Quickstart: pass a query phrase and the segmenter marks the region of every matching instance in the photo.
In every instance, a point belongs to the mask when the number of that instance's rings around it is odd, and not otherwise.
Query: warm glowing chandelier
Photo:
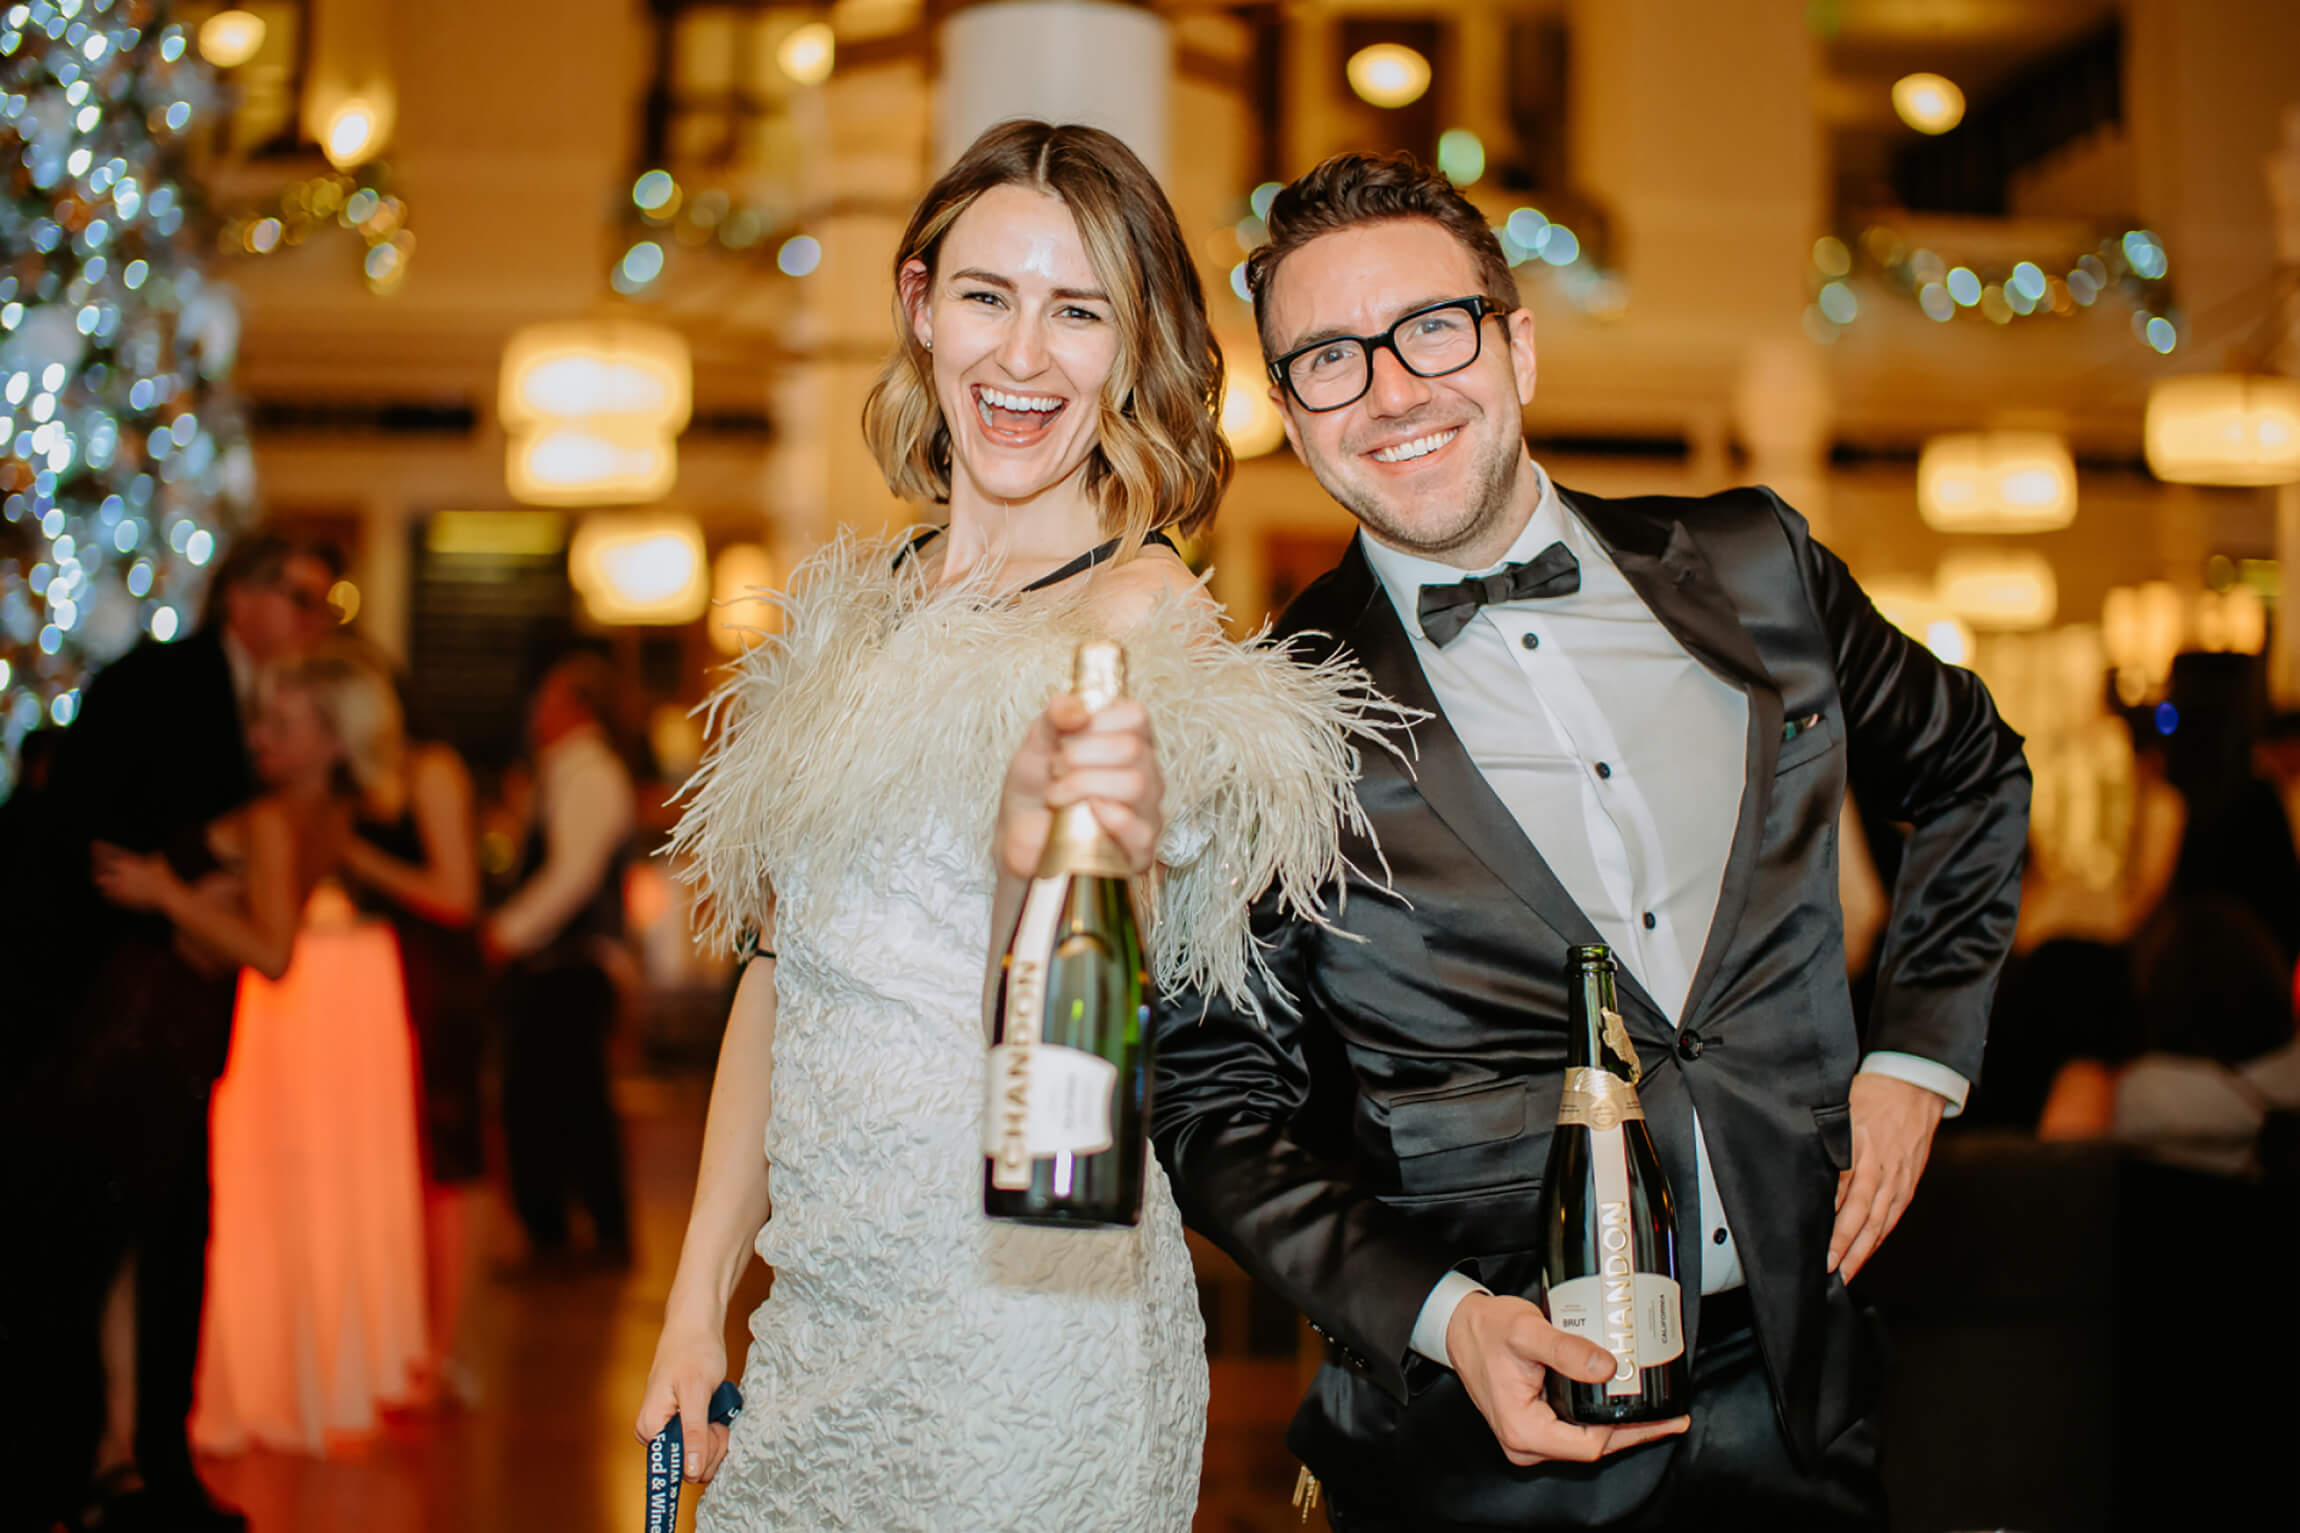
[[[659,499],[670,491],[676,479],[676,438],[691,415],[691,361],[684,337],[660,326],[614,321],[530,325],[515,333],[506,346],[500,379],[499,412],[509,438],[507,474],[512,495],[525,503],[554,506],[630,505]]]
[[[1925,443],[1918,466],[1919,511],[1927,525],[1941,532],[2030,533],[2061,529],[2074,520],[2077,503],[2076,469],[2066,441],[2054,433],[1998,431],[1940,436]]]
[[[2213,374],[2164,379],[2151,386],[2143,432],[2150,471],[2166,482],[2220,486],[2269,486],[2300,482],[2300,380],[2267,375]]]

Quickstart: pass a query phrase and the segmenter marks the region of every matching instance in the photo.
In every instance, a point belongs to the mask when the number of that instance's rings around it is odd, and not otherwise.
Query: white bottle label
[[[1112,1148],[1113,1102],[1120,1072],[1110,1061],[1082,1050],[1040,1042],[1023,1051],[1002,1043],[990,1050],[988,1122],[994,1129],[986,1138],[985,1153],[998,1160],[1010,1141],[1001,1111],[1018,1097],[1024,1105],[1016,1149],[1024,1162],[1061,1153],[1092,1154]],[[1021,1185],[1028,1186],[1027,1163]]]
[[[1680,1284],[1670,1277],[1634,1269],[1634,1241],[1626,1149],[1620,1129],[1590,1132],[1593,1190],[1597,1201],[1600,1272],[1551,1286],[1548,1293],[1550,1324],[1606,1348],[1618,1360],[1615,1375],[1607,1384],[1607,1395],[1636,1395],[1640,1369],[1662,1365],[1682,1355],[1684,1348]]]
[[[1596,1276],[1573,1279],[1549,1291],[1550,1319],[1555,1328],[1587,1339],[1613,1352],[1618,1362],[1616,1374],[1608,1383],[1607,1394],[1636,1394],[1639,1369],[1661,1365],[1683,1354],[1680,1285],[1674,1280],[1652,1273],[1632,1273],[1625,1277]]]
[[[989,1050],[982,1144],[991,1164],[992,1186],[1016,1191],[1031,1185],[1034,1160],[1062,1153],[1089,1154],[1110,1149],[1118,1067],[1097,1055],[1041,1040],[1047,970],[1070,880],[1061,876],[1034,880],[1024,900],[1007,977],[1000,1042]]]

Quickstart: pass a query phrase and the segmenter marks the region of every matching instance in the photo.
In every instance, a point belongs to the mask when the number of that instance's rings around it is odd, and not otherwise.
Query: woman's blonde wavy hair
[[[917,340],[904,296],[901,271],[911,259],[923,262],[932,281],[940,245],[954,223],[979,196],[1000,185],[1021,185],[1057,197],[1072,212],[1090,265],[1115,311],[1119,337],[1116,359],[1101,394],[1096,444],[1084,468],[1086,490],[1098,510],[1102,532],[1132,550],[1152,530],[1195,534],[1211,520],[1229,481],[1235,460],[1219,424],[1225,374],[1223,359],[1207,318],[1202,286],[1172,207],[1145,165],[1114,135],[1082,125],[1019,120],[988,129],[931,188],[914,213],[894,261],[897,347],[864,405],[864,433],[893,493],[914,502],[947,503],[951,486],[951,438],[933,383],[931,353]]]
[[[388,799],[394,792],[406,749],[402,712],[388,662],[364,643],[349,637],[328,640],[310,653],[275,663],[267,672],[267,684],[299,691],[310,697],[321,720],[343,751],[338,790],[372,802]]]

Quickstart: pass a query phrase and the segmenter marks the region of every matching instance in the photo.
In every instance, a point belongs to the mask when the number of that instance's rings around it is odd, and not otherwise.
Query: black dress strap
[[[1069,561],[1054,571],[1020,588],[1022,592],[1036,591],[1059,584],[1106,561],[1114,555],[1120,546],[1120,540],[1112,539],[1091,549]],[[913,537],[895,556],[893,567],[898,570],[915,556],[919,549],[944,530],[938,527],[928,527]],[[1161,531],[1152,531],[1145,538],[1145,543],[1154,543],[1176,552],[1174,543]]]
[[[1047,575],[1022,587],[1023,592],[1040,590],[1063,582],[1077,575],[1088,571],[1111,558],[1119,548],[1121,540],[1112,539],[1083,553]],[[1174,545],[1164,533],[1153,530],[1144,540],[1146,544],[1154,542],[1174,552]]]
[[[906,563],[910,561],[925,544],[940,534],[943,528],[929,526],[913,536],[897,554],[892,563],[892,568],[898,570]]]

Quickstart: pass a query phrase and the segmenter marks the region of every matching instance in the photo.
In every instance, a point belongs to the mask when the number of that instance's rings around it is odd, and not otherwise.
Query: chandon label
[[[1064,1153],[1095,1154],[1113,1147],[1112,1106],[1119,1070],[1107,1060],[1079,1049],[1039,1042],[1028,1051],[1026,1063],[1017,1065],[1008,1045],[993,1048],[990,1065],[993,1082],[1019,1083],[1026,1106],[1020,1127],[1022,1176],[1019,1185],[1029,1185],[1029,1160]],[[992,1156],[999,1157],[1004,1144],[990,1148]],[[993,1085],[994,1101],[1002,1088]]]
[[[1000,1043],[988,1053],[983,1149],[992,1163],[991,1184],[1002,1189],[1026,1189],[1032,1181],[1033,1160],[1061,1153],[1092,1154],[1112,1147],[1112,1106],[1119,1070],[1109,1061],[1081,1050],[1042,1041],[1048,963],[1069,884],[1068,876],[1034,879],[1025,899],[1007,977]]]
[[[1606,1387],[1609,1395],[1637,1394],[1640,1369],[1664,1364],[1683,1352],[1680,1284],[1664,1275],[1636,1271],[1626,1148],[1618,1128],[1590,1131],[1591,1168],[1598,1226],[1599,1272],[1553,1285],[1548,1294],[1551,1324],[1604,1346],[1617,1360],[1617,1371]]]

